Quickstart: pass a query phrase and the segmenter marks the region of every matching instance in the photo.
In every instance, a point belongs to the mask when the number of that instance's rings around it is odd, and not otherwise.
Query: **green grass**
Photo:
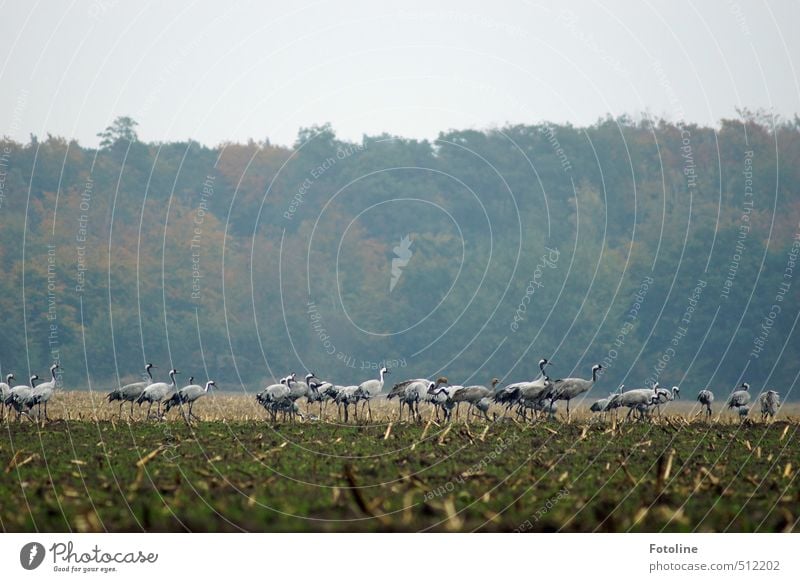
[[[795,478],[799,463],[797,424],[716,425],[694,424],[624,425],[615,429],[603,424],[543,424],[525,427],[512,422],[483,425],[445,427],[397,424],[385,440],[386,426],[337,426],[326,423],[268,425],[262,422],[204,422],[190,428],[182,423],[55,422],[42,427],[29,422],[7,424],[0,448],[0,524],[4,531],[510,531],[783,531],[797,529],[800,489]]]

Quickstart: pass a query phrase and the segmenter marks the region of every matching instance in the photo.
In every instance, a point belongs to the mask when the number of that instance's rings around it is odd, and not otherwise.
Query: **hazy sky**
[[[119,114],[135,117],[143,140],[182,140],[190,137],[207,144],[269,138],[273,143],[292,144],[299,127],[331,122],[340,137],[359,139],[362,134],[388,133],[428,139],[449,128],[482,128],[546,120],[586,125],[607,114],[651,115],[710,124],[735,115],[736,107],[765,108],[790,118],[800,111],[800,84],[798,80],[800,3],[794,1],[594,2],[390,2],[244,2],[230,8],[226,2],[19,1],[4,3],[0,9],[0,133],[27,141],[29,133],[64,135],[94,147],[97,133]]]

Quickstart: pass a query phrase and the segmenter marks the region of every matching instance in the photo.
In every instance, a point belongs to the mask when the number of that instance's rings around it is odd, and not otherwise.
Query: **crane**
[[[190,421],[192,417],[197,418],[193,413],[193,407],[195,402],[200,398],[207,395],[211,387],[216,387],[215,381],[209,380],[204,387],[194,384],[187,385],[176,391],[165,403],[165,413],[175,406],[180,406],[182,410],[184,404],[188,404],[188,414],[185,415],[186,420]]]
[[[173,369],[168,373],[171,380],[169,384],[165,382],[159,382],[148,385],[143,391],[136,401],[140,405],[144,402],[149,402],[147,417],[150,418],[151,411],[153,402],[157,403],[157,412],[158,418],[161,418],[161,406],[162,402],[174,393],[177,388],[175,376],[181,373],[177,370]]]

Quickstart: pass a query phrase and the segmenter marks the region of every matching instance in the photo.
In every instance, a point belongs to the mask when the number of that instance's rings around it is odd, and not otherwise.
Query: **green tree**
[[[108,148],[119,142],[138,142],[138,136],[135,129],[138,123],[129,116],[120,116],[115,119],[114,122],[103,131],[96,135],[101,138],[100,148]]]

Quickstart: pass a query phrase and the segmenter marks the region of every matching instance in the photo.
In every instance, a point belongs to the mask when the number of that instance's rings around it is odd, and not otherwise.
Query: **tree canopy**
[[[0,335],[0,367],[25,378],[28,366],[41,375],[53,358],[61,358],[66,386],[102,388],[140,374],[146,361],[214,378],[222,388],[256,388],[269,378],[307,369],[343,384],[370,378],[382,360],[398,368],[393,378],[446,375],[454,382],[486,382],[493,376],[514,380],[535,377],[539,356],[552,357],[555,375],[587,375],[594,362],[607,366],[598,393],[651,381],[726,391],[745,379],[759,389],[767,384],[792,398],[800,347],[796,334],[799,285],[794,280],[800,233],[800,124],[744,115],[713,128],[656,121],[607,118],[589,127],[549,124],[508,126],[484,131],[448,131],[429,141],[379,135],[348,143],[328,125],[302,129],[293,149],[257,142],[206,147],[195,142],[157,144],[138,142],[135,120],[122,116],[102,132],[99,151],[53,136],[26,144],[4,140],[0,208],[0,299],[6,332]],[[130,146],[123,159],[112,150],[120,143]]]

